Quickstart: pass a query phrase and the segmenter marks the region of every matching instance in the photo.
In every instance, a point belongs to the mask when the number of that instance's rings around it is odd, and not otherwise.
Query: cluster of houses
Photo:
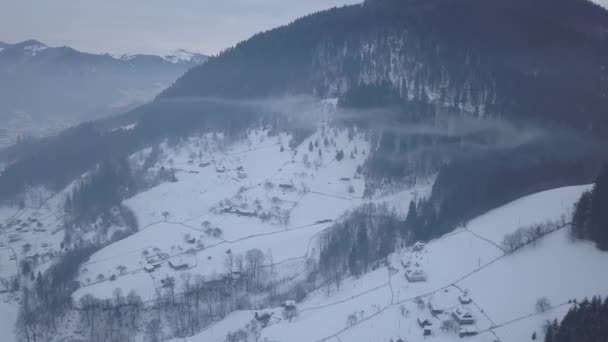
[[[405,276],[408,281],[413,283],[416,282],[423,282],[427,281],[427,275],[419,262],[415,260],[420,252],[424,250],[425,244],[421,242],[416,242],[412,247],[413,254],[414,260],[412,260],[412,254],[410,254],[404,259],[401,262],[405,270]]]
[[[157,247],[155,247],[150,254],[146,256],[146,260],[147,262],[145,266],[144,265],[144,270],[148,272],[152,272],[156,269],[160,267],[163,261],[169,258],[169,256],[167,253],[163,252]]]
[[[434,294],[428,303],[430,316],[420,316],[417,320],[418,325],[422,330],[424,336],[429,336],[433,334],[433,320],[452,319],[460,326],[458,332],[460,338],[464,337],[477,335],[478,331],[475,326],[476,320],[474,316],[467,307],[472,301],[468,294],[464,293],[457,296],[448,289],[445,289]],[[405,271],[404,274],[409,283],[423,282],[427,281],[427,276],[421,264],[421,254],[424,250],[426,246],[423,242],[416,242],[410,249],[410,253],[408,253],[401,259],[401,263]]]
[[[239,216],[252,217],[257,217],[258,215],[257,211],[251,211],[243,210],[236,208],[231,207],[233,206],[229,206],[222,209],[221,208],[221,212],[226,213],[230,213],[235,214]]]
[[[168,260],[168,264],[173,270],[178,271],[190,268],[193,266],[193,263],[186,258],[182,257],[175,257]],[[161,267],[162,263],[166,258],[157,260],[155,259],[147,261],[149,262],[144,266],[144,270],[150,273]]]
[[[261,314],[255,311],[254,317],[261,325],[264,328],[268,326],[272,318],[273,318],[274,312],[265,312]],[[280,304],[280,307],[287,313],[286,317],[290,317],[290,313],[292,314],[297,311],[297,305],[295,300],[286,300]],[[280,319],[276,318],[274,319],[278,321]]]
[[[472,313],[467,307],[472,301],[468,294],[463,294],[459,295],[457,301],[452,293],[447,289],[437,293],[429,300],[428,305],[430,316],[421,316],[416,320],[423,332],[423,336],[430,336],[433,332],[433,319],[441,320],[441,315],[446,315],[459,324],[458,336],[462,338],[469,336],[473,336],[478,334],[477,328],[475,327],[476,319]]]

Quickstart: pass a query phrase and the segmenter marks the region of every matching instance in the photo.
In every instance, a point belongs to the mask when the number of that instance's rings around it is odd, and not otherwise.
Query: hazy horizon
[[[211,55],[250,37],[256,33],[288,23],[304,15],[328,8],[362,2],[359,0],[311,0],[303,2],[291,0],[239,0],[228,3],[194,0],[181,0],[178,4],[159,0],[146,1],[145,5],[115,0],[95,2],[83,2],[75,0],[59,0],[51,2],[37,2],[33,0],[1,0],[0,5],[0,42],[13,43],[34,39],[50,46],[69,46],[78,50],[93,53],[140,53],[161,54],[180,49]]]

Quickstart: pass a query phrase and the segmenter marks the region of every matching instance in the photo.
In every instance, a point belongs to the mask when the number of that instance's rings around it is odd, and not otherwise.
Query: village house
[[[152,253],[146,257],[147,262],[150,264],[154,264],[159,263],[169,258],[169,254],[162,252],[159,248],[155,248],[153,253]]]
[[[417,320],[418,325],[422,328],[423,332],[423,336],[428,336],[432,334],[432,327],[433,325],[430,318],[422,317],[418,317]]]
[[[156,268],[160,267],[160,264],[149,264],[149,263],[144,266],[144,270],[148,272],[153,272]]]
[[[470,327],[463,327],[459,329],[459,336],[460,338],[465,337],[477,335],[478,333],[477,329]]]
[[[472,300],[467,294],[463,294],[459,296],[459,300],[461,304],[469,304],[473,301]]]
[[[460,325],[468,325],[473,324],[475,323],[475,319],[471,313],[467,310],[463,308],[458,308],[452,312],[452,315]]]
[[[425,246],[426,245],[422,242],[418,241],[413,245],[412,250],[415,252],[419,252],[423,250]]]
[[[181,270],[186,269],[190,267],[189,262],[184,259],[180,258],[176,258],[176,259],[169,260],[169,265],[175,270]]]
[[[233,207],[222,208],[222,212],[229,213],[237,214],[239,216],[251,217],[255,217],[259,215],[258,214],[257,211],[246,211],[238,209],[232,208]]]
[[[427,276],[426,276],[425,272],[419,269],[415,269],[417,270],[408,270],[405,272],[405,276],[409,282],[423,282],[427,280]]]
[[[452,306],[448,296],[444,294],[438,293],[429,301],[429,308],[432,315],[437,315],[441,314],[445,312]]]

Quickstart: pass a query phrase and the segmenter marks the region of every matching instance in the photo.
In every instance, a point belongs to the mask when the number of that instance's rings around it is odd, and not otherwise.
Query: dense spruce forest
[[[537,143],[503,151],[488,151],[479,155],[457,159],[441,167],[430,197],[411,204],[406,224],[412,229],[415,239],[426,240],[440,236],[458,226],[465,226],[469,220],[489,210],[529,194],[562,186],[591,183],[607,155],[590,144],[586,149],[572,149],[568,143],[554,141],[547,145]]]
[[[601,297],[594,297],[590,300],[586,299],[574,306],[559,323],[556,321],[549,323],[546,328],[545,342],[598,342],[605,341],[608,334],[608,298],[602,302]]]
[[[605,164],[598,175],[592,190],[583,194],[576,205],[572,221],[572,235],[576,238],[590,240],[595,242],[598,248],[608,251],[608,164]]]

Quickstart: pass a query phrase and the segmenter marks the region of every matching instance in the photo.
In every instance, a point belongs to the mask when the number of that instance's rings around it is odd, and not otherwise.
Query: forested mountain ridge
[[[333,9],[310,15],[285,26],[259,34],[225,51],[205,65],[193,69],[160,95],[161,98],[198,96],[257,97],[283,93],[313,94],[323,97],[340,96],[343,104],[356,106],[381,105],[419,99],[473,113],[480,116],[536,118],[543,122],[555,122],[591,131],[602,132],[608,127],[606,116],[601,112],[608,104],[608,70],[606,64],[608,53],[608,12],[598,6],[584,0],[532,1],[441,0],[433,1],[368,0],[362,4]]]
[[[374,153],[367,164],[367,173],[379,178],[420,176],[436,172],[445,163],[455,158],[454,149],[460,154],[472,154],[463,142],[486,145],[496,143],[496,133],[467,136],[450,133],[449,124],[441,127],[441,120],[466,117],[503,119],[528,123],[534,122],[556,133],[554,125],[598,135],[608,130],[608,118],[603,110],[608,107],[608,39],[608,11],[585,0],[528,1],[468,0],[368,0],[361,4],[336,8],[306,16],[290,24],[256,35],[189,71],[150,103],[117,118],[121,126],[140,122],[134,131],[107,132],[107,125],[96,134],[63,134],[53,141],[32,149],[46,151],[43,156],[29,156],[29,160],[8,167],[0,179],[0,184],[9,184],[8,189],[23,189],[23,184],[65,186],[65,176],[60,183],[37,171],[48,159],[60,154],[65,161],[54,174],[78,175],[102,160],[95,155],[121,154],[168,135],[177,136],[208,123],[207,116],[225,128],[234,124],[222,111],[233,111],[230,105],[204,102],[210,98],[245,100],[296,94],[313,95],[319,98],[338,97],[340,107],[393,107],[398,109],[392,118],[406,126],[420,122],[441,131],[440,137],[387,131],[376,134],[378,153]],[[570,152],[566,156],[547,143],[536,155],[551,155],[540,158],[526,157],[526,146],[511,152],[511,159],[527,163],[552,163],[551,157],[568,161],[571,155],[578,156],[580,143],[562,142]],[[599,158],[584,147],[586,157],[577,159],[576,165],[587,165],[583,176],[571,175],[568,182],[551,183],[551,187],[591,182]],[[405,152],[426,151],[413,161]],[[506,142],[518,140],[506,133],[501,135]],[[18,154],[10,160],[24,159],[27,154]],[[62,149],[65,145],[90,147]],[[239,108],[237,112],[251,112],[251,109]],[[87,141],[74,141],[76,135]],[[529,191],[520,191],[517,196],[525,195]],[[559,139],[567,134],[555,133]]]

